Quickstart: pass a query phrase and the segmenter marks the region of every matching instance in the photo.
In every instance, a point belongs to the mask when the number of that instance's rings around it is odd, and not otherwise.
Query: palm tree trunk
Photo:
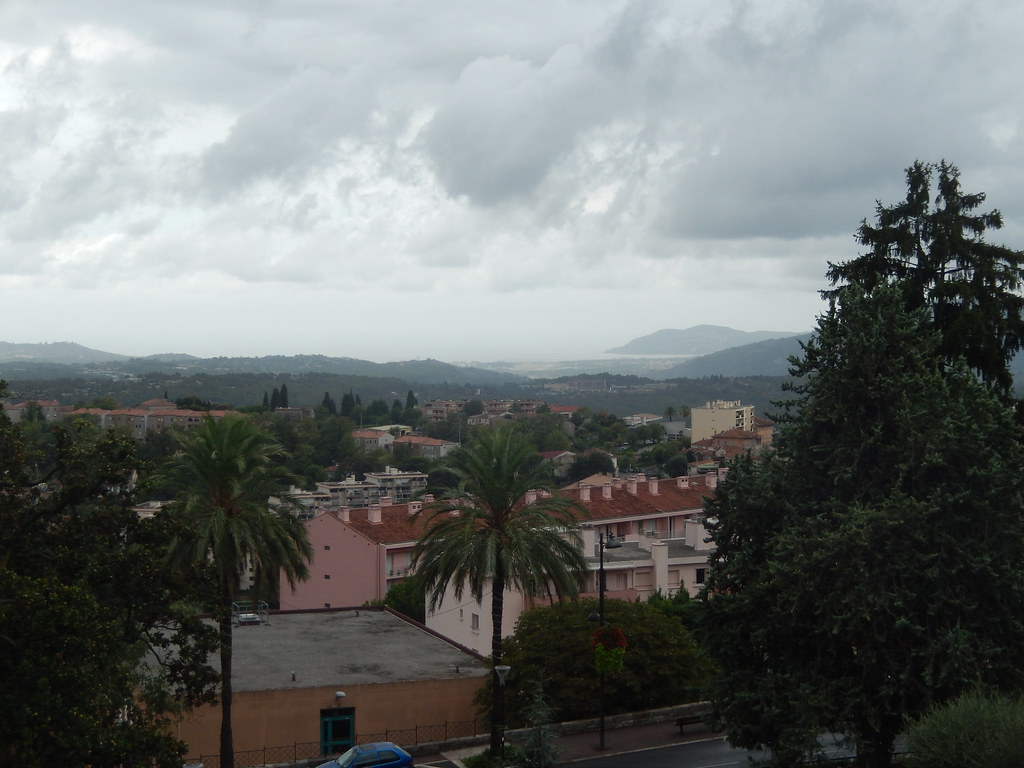
[[[500,682],[496,668],[502,663],[502,621],[505,577],[499,556],[492,584],[492,600],[491,609],[492,631],[492,710],[491,717],[490,754],[495,757],[500,756],[502,749],[503,733],[505,725],[504,690]]]
[[[222,610],[219,623],[221,676],[221,707],[222,715],[220,735],[220,768],[234,768],[234,758],[232,720],[232,620],[229,602]]]

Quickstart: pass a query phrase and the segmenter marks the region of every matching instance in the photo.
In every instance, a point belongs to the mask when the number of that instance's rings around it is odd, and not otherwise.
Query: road
[[[566,764],[572,768],[738,768],[749,765],[749,757],[765,757],[763,753],[756,753],[730,747],[721,739],[711,739],[706,741],[690,742],[625,754],[602,756]]]

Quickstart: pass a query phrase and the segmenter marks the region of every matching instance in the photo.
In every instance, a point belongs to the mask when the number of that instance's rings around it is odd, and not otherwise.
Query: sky
[[[202,357],[318,354],[384,361],[431,358],[456,361],[588,359],[654,330],[710,324],[745,330],[808,332],[819,314],[827,264],[856,257],[858,224],[905,193],[904,169],[916,160],[957,164],[965,192],[985,192],[1006,223],[989,241],[1024,249],[1024,46],[1024,4],[1016,0],[632,0],[231,0],[0,0],[0,340],[20,343],[66,341],[131,356],[181,351]]]

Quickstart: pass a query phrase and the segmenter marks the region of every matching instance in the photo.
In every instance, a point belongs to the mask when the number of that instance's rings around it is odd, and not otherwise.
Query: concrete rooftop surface
[[[233,630],[233,682],[235,691],[265,690],[404,681],[485,675],[487,670],[484,662],[456,646],[386,611],[362,608],[357,609],[271,614],[267,623],[235,626]]]

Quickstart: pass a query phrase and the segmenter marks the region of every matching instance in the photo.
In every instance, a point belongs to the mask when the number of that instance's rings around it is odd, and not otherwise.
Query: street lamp
[[[606,539],[604,532],[599,532],[599,554],[598,587],[599,603],[597,615],[592,614],[587,618],[598,623],[601,628],[605,625],[605,605],[606,577],[604,565],[604,549],[613,549],[622,547],[622,541],[609,534]],[[605,747],[605,707],[604,674],[600,669],[598,673],[599,681],[599,742],[598,749],[602,751]]]
[[[504,702],[504,689],[507,676],[511,668],[510,665],[500,664],[494,666],[494,672],[496,673],[499,687],[497,700],[499,707],[499,711],[493,713],[494,718],[500,734],[499,750],[500,756],[504,756],[505,709]]]

